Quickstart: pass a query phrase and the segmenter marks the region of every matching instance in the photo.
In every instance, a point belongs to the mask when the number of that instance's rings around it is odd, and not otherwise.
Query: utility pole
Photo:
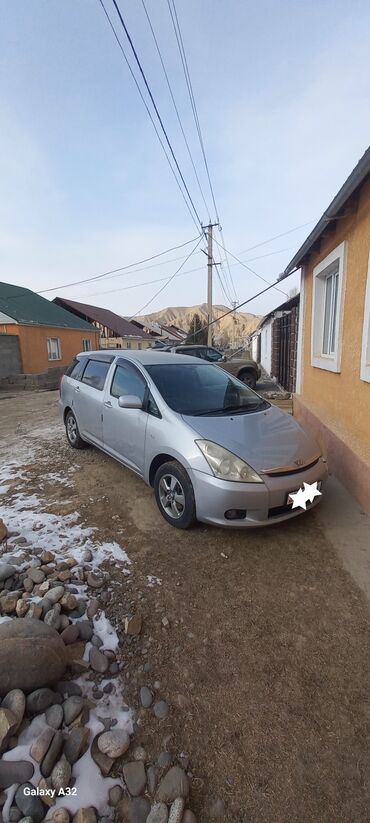
[[[207,270],[208,274],[207,291],[207,322],[208,326],[207,331],[207,343],[210,347],[212,344],[212,328],[210,324],[212,323],[212,291],[213,259],[213,227],[218,226],[218,223],[213,224],[211,223],[203,228],[207,231],[208,248],[207,253]]]

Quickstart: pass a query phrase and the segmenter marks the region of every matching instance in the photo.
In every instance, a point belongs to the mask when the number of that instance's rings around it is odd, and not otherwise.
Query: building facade
[[[137,350],[145,349],[151,347],[154,341],[154,337],[146,333],[142,327],[111,311],[103,308],[94,306],[63,298],[58,297],[54,299],[54,303],[69,312],[74,316],[84,320],[95,327],[99,335],[99,344],[96,348],[117,348]]]
[[[297,268],[301,267],[301,307],[298,340],[297,371],[297,389],[294,401],[294,414],[316,437],[328,457],[330,469],[357,498],[364,509],[370,513],[370,150],[369,148],[285,271],[285,276]]]

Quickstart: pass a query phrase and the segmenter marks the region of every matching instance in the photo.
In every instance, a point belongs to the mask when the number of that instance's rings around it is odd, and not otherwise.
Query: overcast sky
[[[98,0],[2,0],[0,36],[0,280],[40,290],[83,279],[129,264],[196,237],[197,232],[174,181],[151,124]],[[370,5],[368,0],[297,2],[293,0],[177,0],[177,7],[226,246],[270,282],[282,271],[370,143]],[[164,283],[147,283],[171,275],[196,243],[153,262],[155,267],[49,293],[90,302],[129,316],[140,309]],[[118,0],[202,221],[208,220],[179,128],[141,0]],[[207,199],[211,201],[166,0],[146,0]],[[149,312],[167,306],[189,305],[206,301],[206,257],[198,250],[171,284],[144,311]],[[236,294],[241,302],[265,286],[243,267],[231,265]],[[247,307],[254,313],[265,313],[285,298],[273,290]],[[215,277],[214,303],[227,302]],[[265,240],[303,224],[309,224],[263,246]],[[284,282],[284,291],[298,284],[295,275]],[[117,17],[111,0],[104,0],[115,22]]]

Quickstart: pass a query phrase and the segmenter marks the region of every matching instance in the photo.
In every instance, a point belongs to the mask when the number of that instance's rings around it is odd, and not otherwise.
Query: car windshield
[[[246,413],[265,408],[269,405],[253,391],[236,378],[214,365],[196,362],[192,364],[174,364],[152,365],[146,367],[149,374],[167,405],[175,411],[185,415],[219,415],[233,413]]]

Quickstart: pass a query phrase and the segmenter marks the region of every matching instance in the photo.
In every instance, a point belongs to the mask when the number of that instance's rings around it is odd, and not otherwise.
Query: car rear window
[[[82,382],[98,390],[103,390],[107,374],[110,366],[110,362],[106,362],[99,360],[90,359],[83,373]]]

